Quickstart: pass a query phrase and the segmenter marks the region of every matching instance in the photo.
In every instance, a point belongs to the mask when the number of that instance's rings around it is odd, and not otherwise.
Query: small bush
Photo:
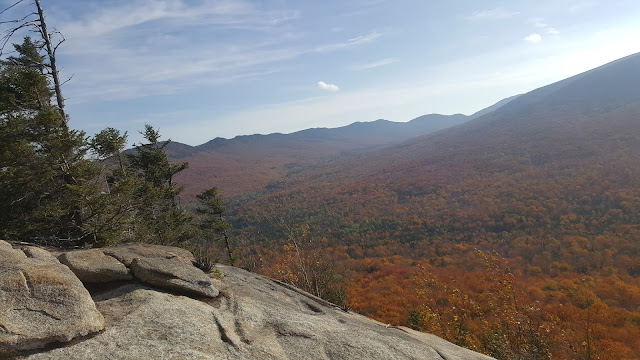
[[[189,249],[193,254],[195,258],[194,265],[202,270],[206,273],[210,272],[215,268],[215,264],[219,262],[219,259],[216,255],[217,252],[211,246],[203,245],[195,245]]]

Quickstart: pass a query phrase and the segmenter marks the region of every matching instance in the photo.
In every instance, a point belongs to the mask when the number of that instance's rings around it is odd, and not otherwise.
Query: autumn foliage
[[[290,239],[269,219],[282,218],[293,228],[307,227],[312,237],[323,239],[311,248],[346,280],[346,304],[353,310],[392,325],[405,325],[437,334],[449,340],[502,359],[640,359],[640,335],[640,131],[637,71],[640,60],[637,56],[524,95],[496,111],[462,125],[386,148],[330,161],[303,162],[297,158],[282,166],[269,184],[228,199],[229,216],[242,247],[236,252],[245,266],[293,283],[298,280],[300,259]]]

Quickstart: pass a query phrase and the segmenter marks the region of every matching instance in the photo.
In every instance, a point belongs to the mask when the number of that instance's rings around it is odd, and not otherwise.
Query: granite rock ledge
[[[435,336],[400,327],[391,327],[360,315],[345,311],[312,295],[274,280],[233,267],[218,265],[222,278],[205,274],[191,264],[192,255],[182,249],[135,244],[97,250],[125,266],[131,279],[87,282],[84,286],[69,268],[48,252],[40,248],[15,245],[0,241],[0,343],[0,358],[35,359],[268,359],[385,359],[482,360],[491,358],[457,346]],[[57,254],[63,263],[74,263],[68,259],[98,258],[96,274],[112,273],[103,269],[122,268],[91,249]],[[21,316],[22,324],[35,324],[46,318],[58,327],[46,327],[47,334],[16,342],[14,325]],[[37,289],[53,287],[56,291],[30,292],[19,274],[26,267],[46,269]],[[77,309],[82,300],[84,314],[49,310],[46,306],[58,306],[60,289],[66,289],[76,295],[63,302]],[[3,309],[36,300],[43,302],[44,312],[17,312],[8,317]],[[206,294],[190,289],[195,284],[213,291]],[[63,275],[72,278],[68,286],[58,280]],[[87,275],[87,263],[78,260],[75,265],[83,263],[83,277]],[[147,276],[161,277],[164,282],[149,280]],[[65,325],[71,329],[64,333]],[[84,254],[79,251],[92,251]]]

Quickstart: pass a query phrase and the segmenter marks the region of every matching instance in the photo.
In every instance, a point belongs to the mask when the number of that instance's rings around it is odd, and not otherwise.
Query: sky
[[[518,0],[504,1],[444,0],[41,0],[49,26],[63,34],[66,40],[59,48],[57,59],[63,79],[72,78],[62,87],[71,126],[92,135],[108,126],[128,132],[131,143],[141,141],[140,132],[147,123],[158,129],[163,137],[195,146],[217,137],[231,138],[238,135],[288,133],[308,128],[344,126],[357,121],[389,120],[407,121],[425,114],[471,114],[504,98],[526,92],[640,51],[640,0]],[[34,10],[29,0],[0,15],[1,22]],[[0,0],[5,8],[16,0]]]

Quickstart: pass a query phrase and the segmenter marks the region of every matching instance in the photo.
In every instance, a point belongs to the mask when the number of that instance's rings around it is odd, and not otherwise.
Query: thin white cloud
[[[552,35],[557,35],[560,33],[558,30],[547,23],[541,18],[532,18],[528,20],[534,27],[539,28],[545,31],[547,34]]]
[[[574,13],[578,12],[594,7],[598,5],[598,1],[587,1],[581,0],[576,3],[568,8],[568,9],[570,13]]]
[[[547,34],[552,35],[558,35],[560,32],[556,29],[552,27],[549,27],[545,29],[547,33]]]
[[[192,89],[261,77],[279,71],[282,63],[310,53],[341,51],[369,43],[382,36],[380,32],[374,31],[332,44],[310,43],[305,45],[300,41],[302,35],[292,36],[292,29],[299,15],[299,11],[288,9],[266,10],[256,7],[255,2],[243,0],[201,0],[196,6],[185,0],[133,0],[104,7],[93,13],[75,14],[71,19],[64,8],[54,9],[60,19],[51,22],[64,24],[60,29],[70,41],[66,43],[61,58],[63,68],[73,69],[74,81],[69,84],[66,93],[70,103],[90,102],[99,98],[105,100],[121,100],[180,93]],[[209,42],[203,47],[204,40],[191,35],[195,33],[215,37],[215,42]],[[236,30],[251,31],[253,36],[236,38],[226,36],[228,34],[239,34]],[[95,64],[100,64],[100,71],[96,71]],[[222,30],[225,36],[215,36]]]
[[[221,44],[205,49],[197,49],[187,44],[180,47],[171,47],[161,56],[151,50],[120,48],[110,43],[94,43],[91,53],[75,54],[70,61],[83,60],[76,64],[71,64],[76,74],[68,89],[69,102],[79,103],[100,98],[107,100],[120,100],[178,93],[189,89],[226,83],[264,76],[278,71],[275,64],[299,56],[300,52],[295,49],[263,48],[259,45],[249,44],[242,46],[225,45]],[[103,71],[94,71],[96,63],[100,63]],[[185,52],[190,54],[187,58]]]
[[[347,40],[347,41],[340,43],[325,45],[316,48],[315,51],[323,53],[346,49],[357,46],[372,42],[382,36],[382,33],[376,32],[378,31],[373,31],[368,34],[355,37]]]
[[[507,96],[528,91],[568,77],[630,54],[640,52],[640,44],[633,40],[640,37],[640,28],[634,23],[627,27],[578,38],[574,41],[559,39],[567,43],[557,45],[564,53],[547,53],[541,57],[531,57],[518,49],[504,49],[430,68],[427,72],[417,71],[408,78],[401,78],[369,88],[353,89],[338,96],[316,96],[289,102],[244,106],[226,113],[220,113],[212,108],[191,108],[183,113],[157,113],[158,117],[166,120],[159,125],[163,134],[170,134],[174,140],[194,145],[203,143],[215,136],[229,137],[254,133],[291,132],[313,127],[334,127],[346,125],[358,121],[369,121],[381,118],[397,121],[405,121],[427,113],[451,114],[460,112],[470,114]],[[134,136],[142,125],[125,125],[124,129]],[[155,124],[155,114],[150,114],[143,122]],[[190,126],[185,126],[183,122],[175,119],[188,119]],[[105,124],[96,125],[95,131],[99,131]],[[134,116],[124,112],[123,117]],[[622,40],[612,43],[611,38]]]
[[[261,11],[246,0],[204,0],[195,6],[184,0],[133,0],[129,2],[102,7],[99,11],[77,15],[73,20],[52,22],[63,24],[60,30],[70,41],[65,44],[63,56],[68,68],[73,68],[76,75],[71,87],[76,84],[85,89],[89,88],[98,83],[105,93],[109,92],[108,88],[129,88],[126,92],[112,92],[122,98],[137,97],[154,95],[163,88],[171,88],[171,82],[175,87],[175,91],[180,91],[183,85],[196,84],[204,82],[223,82],[227,79],[234,79],[245,74],[258,74],[273,71],[273,67],[265,68],[268,64],[289,59],[299,55],[301,50],[281,45],[288,41],[286,31],[278,31],[283,22],[294,19],[298,16],[296,11],[286,10]],[[231,30],[235,29],[250,30],[256,34],[250,41],[221,40],[203,47],[202,39],[188,35],[193,33],[212,34],[219,30]],[[95,63],[100,63],[101,71],[95,71]],[[184,32],[184,28],[193,28],[195,32]],[[61,9],[56,9],[64,16],[69,16]]]
[[[386,58],[374,62],[356,65],[352,67],[352,70],[359,71],[371,69],[387,65],[398,62],[400,60],[397,58]]]
[[[142,25],[162,21],[174,26],[214,25],[242,28],[248,27],[256,29],[261,28],[266,29],[270,27],[299,17],[299,13],[295,11],[275,11],[263,12],[259,11],[250,3],[240,0],[206,0],[196,7],[183,0],[136,0],[119,7],[107,8],[83,21],[69,23],[62,28],[66,36],[75,37],[99,36]]]
[[[542,18],[532,18],[527,21],[535,27],[540,28],[545,28],[549,26]]]
[[[317,84],[317,88],[318,88],[324,91],[335,92],[339,91],[340,90],[338,86],[334,84],[329,84],[322,81],[319,81]]]
[[[476,21],[483,20],[489,20],[502,19],[512,17],[520,14],[519,12],[506,10],[501,8],[497,8],[495,9],[479,11],[472,14],[468,19]]]
[[[542,41],[542,37],[540,34],[536,33],[534,33],[524,38],[524,40],[530,43],[538,43]]]

